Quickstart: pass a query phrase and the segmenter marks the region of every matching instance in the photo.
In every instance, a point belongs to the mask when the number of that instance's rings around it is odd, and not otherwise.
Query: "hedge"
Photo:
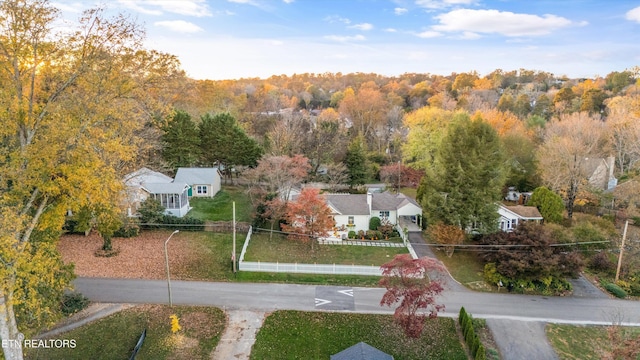
[[[605,289],[615,296],[619,298],[626,298],[627,296],[627,292],[617,285],[613,283],[608,283],[605,285]]]

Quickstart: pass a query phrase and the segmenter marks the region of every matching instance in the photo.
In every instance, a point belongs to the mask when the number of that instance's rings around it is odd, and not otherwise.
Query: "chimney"
[[[372,195],[373,195],[371,191],[367,191],[367,203],[369,210],[369,214],[371,214],[372,206]]]

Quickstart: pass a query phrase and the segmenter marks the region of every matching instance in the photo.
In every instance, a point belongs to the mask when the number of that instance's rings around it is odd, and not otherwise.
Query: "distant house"
[[[214,167],[210,168],[178,168],[177,172],[173,181],[175,182],[188,184],[190,188],[188,192],[188,197],[213,197],[221,190],[221,181],[222,177],[218,168]]]
[[[129,217],[135,215],[141,203],[149,197],[156,199],[165,207],[167,213],[175,216],[182,217],[191,209],[188,199],[188,192],[190,188],[188,184],[182,182],[178,182],[166,175],[144,167],[129,174],[125,175],[124,180],[126,187],[127,196],[126,197],[128,213]]]
[[[363,342],[360,342],[336,354],[330,356],[330,360],[394,360],[393,356],[383,352],[380,350]]]
[[[612,156],[607,158],[585,158],[582,167],[590,185],[594,188],[600,190],[610,190],[616,187],[618,180],[614,177],[615,157]]]
[[[506,232],[512,232],[520,224],[524,222],[532,222],[541,223],[544,219],[536,207],[520,205],[512,206],[506,206],[499,203],[498,212],[500,216],[499,223],[499,229]]]
[[[369,222],[372,217],[377,217],[382,220],[386,220],[395,225],[401,217],[409,218],[418,216],[422,214],[422,208],[412,199],[403,194],[392,194],[388,192],[378,193],[373,193],[369,192],[368,194],[329,194],[325,195],[326,201],[331,210],[337,227],[345,226],[350,230],[356,231],[369,229]]]
[[[519,204],[526,204],[532,195],[532,192],[522,192],[518,191],[515,187],[509,187],[504,199],[508,201],[516,202]]]

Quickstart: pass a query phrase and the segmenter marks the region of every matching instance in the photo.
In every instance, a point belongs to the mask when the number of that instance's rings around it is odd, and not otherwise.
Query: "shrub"
[[[356,237],[356,232],[354,230],[350,230],[348,233],[348,238],[351,239],[355,239]]]
[[[157,200],[150,197],[141,203],[138,213],[140,216],[140,222],[143,224],[159,224],[163,222],[163,220],[165,209],[158,200]]]
[[[615,268],[615,264],[610,258],[608,252],[603,251],[596,254],[590,259],[589,264],[589,268],[595,271],[598,271],[608,273],[612,272]]]
[[[164,215],[162,219],[161,223],[167,225],[177,225],[175,226],[167,226],[168,229],[175,229],[187,231],[204,231],[204,225],[205,221],[203,220],[190,217],[182,217],[182,218],[171,215]]]
[[[67,316],[74,314],[82,310],[87,307],[89,303],[89,299],[85,297],[85,296],[78,292],[72,292],[68,293],[64,293],[61,304],[61,310],[64,315]]]
[[[369,229],[372,230],[378,230],[379,226],[381,225],[381,221],[379,217],[371,217],[370,221],[369,222]]]
[[[137,223],[133,220],[129,218],[125,218],[123,224],[119,229],[114,232],[113,237],[128,238],[134,237],[139,235],[139,231],[140,229]]]
[[[365,232],[363,230],[359,230],[357,234],[357,238],[359,239],[363,239],[365,236]]]
[[[481,343],[478,348],[475,356],[475,360],[485,360],[486,358],[486,352],[484,347]]]
[[[591,244],[581,245],[580,247],[584,249],[592,249],[597,248],[602,249],[608,247],[607,238],[604,232],[599,228],[593,225],[592,223],[585,222],[574,226],[573,231],[574,237],[577,242],[604,242],[599,244]]]
[[[627,294],[624,290],[617,285],[613,283],[608,283],[605,285],[605,289],[609,292],[615,296],[619,298],[626,298]]]

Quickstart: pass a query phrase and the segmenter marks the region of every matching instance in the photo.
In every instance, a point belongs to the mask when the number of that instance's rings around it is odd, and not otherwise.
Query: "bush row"
[[[614,283],[606,283],[604,286],[606,290],[615,296],[619,298],[625,298],[628,296],[627,295],[626,291],[619,286]]]
[[[484,346],[480,341],[474,329],[472,316],[467,313],[463,306],[461,307],[459,315],[459,323],[461,327],[465,341],[473,358],[476,360],[486,360],[486,352]]]
[[[398,237],[399,235],[395,229],[394,229],[391,235],[386,236],[380,231],[369,230],[367,231],[360,230],[356,232],[352,230],[348,232],[348,238],[350,239],[381,240],[386,240],[393,237]]]

